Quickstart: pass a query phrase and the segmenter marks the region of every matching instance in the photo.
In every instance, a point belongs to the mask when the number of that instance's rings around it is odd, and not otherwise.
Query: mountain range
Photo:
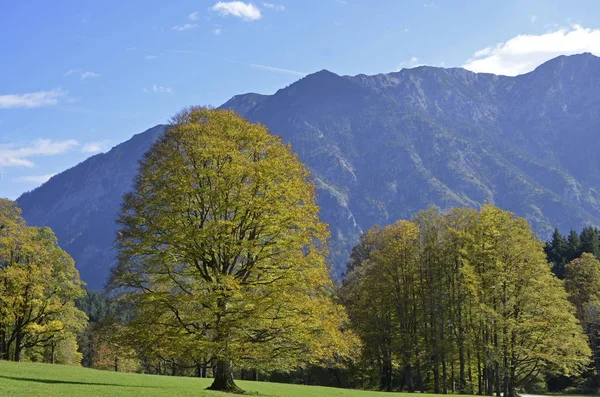
[[[253,122],[260,122],[288,142],[310,170],[317,187],[322,219],[330,225],[332,275],[338,279],[342,278],[349,252],[362,232],[376,224],[384,225],[406,218],[432,205],[445,209],[456,206],[476,207],[487,201],[527,218],[541,238],[548,238],[555,226],[564,231],[589,225],[600,225],[600,89],[600,58],[589,54],[553,58],[530,73],[514,77],[475,73],[459,68],[420,67],[379,75],[340,76],[326,70],[309,75],[271,95],[247,94],[234,96],[221,107],[234,110]],[[123,194],[130,190],[140,157],[164,131],[165,125],[158,125],[113,148],[53,177],[42,186],[21,196],[18,202],[29,225],[49,225],[55,231],[62,247],[73,256],[83,278],[91,289],[100,289],[116,257],[112,244],[116,229],[114,222]]]

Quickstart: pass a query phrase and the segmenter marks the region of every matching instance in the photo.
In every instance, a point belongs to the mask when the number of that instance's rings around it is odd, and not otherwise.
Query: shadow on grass
[[[101,383],[84,382],[72,381],[68,381],[48,379],[39,379],[31,378],[15,377],[0,375],[0,378],[18,381],[35,382],[39,383],[52,384],[82,385],[93,386],[115,386],[120,387],[149,388],[155,388],[154,386],[136,385],[121,384]]]

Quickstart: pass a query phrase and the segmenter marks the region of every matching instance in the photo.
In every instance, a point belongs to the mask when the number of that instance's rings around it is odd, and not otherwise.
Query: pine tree
[[[569,243],[565,237],[559,232],[558,228],[555,228],[552,239],[546,246],[546,252],[548,260],[552,265],[552,272],[560,279],[564,279],[564,268],[567,262],[567,258],[569,254]]]
[[[568,236],[567,263],[579,257],[582,253],[581,248],[581,243],[580,238],[578,234],[575,230],[571,230]]]
[[[600,241],[597,229],[590,227],[585,227],[582,231],[580,235],[580,253],[589,253],[593,255],[597,258],[600,257]]]

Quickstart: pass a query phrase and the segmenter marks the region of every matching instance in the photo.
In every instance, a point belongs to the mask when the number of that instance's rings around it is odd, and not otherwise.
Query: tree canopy
[[[314,187],[307,170],[292,151],[262,125],[252,124],[233,112],[196,107],[183,110],[174,117],[166,132],[144,157],[140,165],[133,192],[125,196],[119,220],[121,226],[117,239],[119,261],[111,279],[111,287],[121,298],[134,303],[134,318],[128,325],[129,336],[157,356],[179,354],[197,361],[210,360],[217,366],[213,389],[235,389],[231,366],[271,369],[287,369],[349,355],[355,340],[350,332],[341,333],[345,322],[344,310],[332,297],[333,287],[325,261],[326,253],[327,227],[319,220]]]
[[[84,328],[87,321],[86,315],[75,307],[74,300],[84,295],[83,284],[80,280],[72,258],[58,246],[57,240],[50,228],[26,226],[16,202],[0,198],[0,357],[20,361],[24,351],[31,356],[51,356],[47,361],[54,362],[57,347],[61,348],[62,356],[70,356],[64,360],[75,364],[82,358],[76,353],[77,347],[75,340],[76,334]]]
[[[484,205],[480,211],[468,209],[454,209],[443,214],[434,209],[421,212],[410,221],[400,221],[392,225],[368,231],[361,240],[362,249],[355,249],[343,290],[344,300],[354,327],[364,343],[363,357],[366,362],[378,363],[379,385],[382,389],[430,390],[444,392],[516,395],[516,391],[531,384],[547,373],[580,374],[589,362],[590,349],[562,283],[553,275],[545,256],[542,243],[534,234],[525,220],[491,205]]]

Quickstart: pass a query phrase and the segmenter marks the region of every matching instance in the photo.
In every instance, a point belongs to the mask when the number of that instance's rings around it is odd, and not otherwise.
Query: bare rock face
[[[254,122],[260,122],[288,142],[310,170],[317,187],[322,219],[330,224],[332,275],[342,278],[349,252],[361,232],[376,224],[386,225],[433,205],[444,209],[456,206],[478,206],[487,201],[528,218],[541,238],[548,238],[556,225],[562,230],[600,224],[600,59],[590,54],[554,58],[529,74],[513,77],[477,74],[461,69],[422,67],[374,76],[339,76],[325,70],[308,76],[270,96],[254,94],[237,95],[221,107],[236,111]],[[115,257],[112,245],[116,229],[114,221],[123,194],[129,190],[141,156],[164,130],[164,126],[156,126],[103,154],[97,155],[54,177],[44,185],[17,199],[29,224],[48,225],[54,229],[62,246],[73,256],[84,280],[94,289],[101,288]]]

